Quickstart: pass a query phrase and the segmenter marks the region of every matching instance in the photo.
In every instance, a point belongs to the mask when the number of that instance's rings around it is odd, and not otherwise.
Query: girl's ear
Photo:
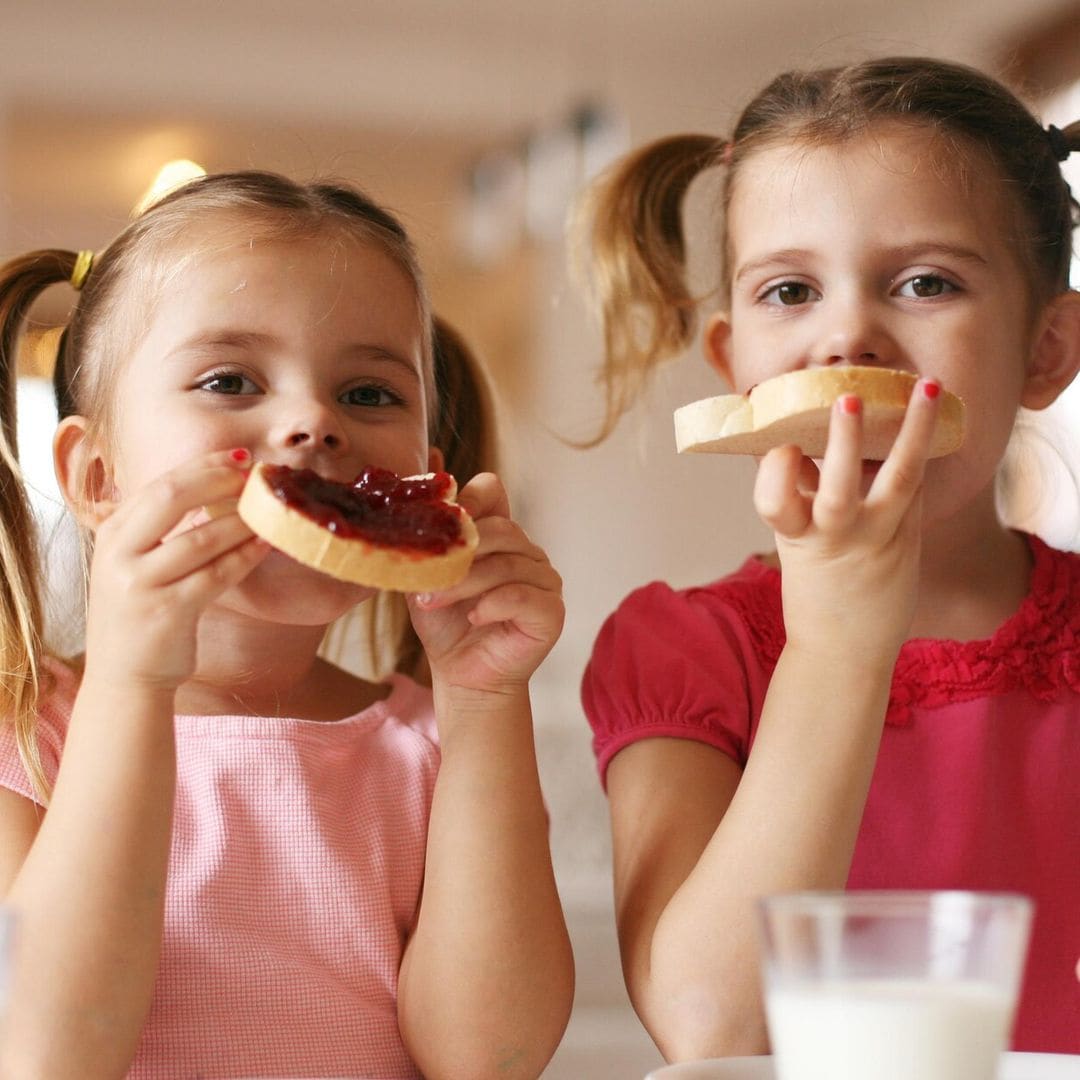
[[[428,457],[428,472],[439,472],[444,470],[445,466],[445,458],[442,450],[434,446],[429,448]]]
[[[730,352],[731,330],[730,320],[726,313],[719,312],[712,315],[706,323],[703,340],[705,354],[707,361],[720,375],[732,390],[735,390]]]
[[[1033,345],[1020,403],[1025,407],[1034,410],[1043,409],[1050,405],[1070,383],[1080,368],[1080,292],[1068,290],[1053,299],[1046,307],[1041,318],[1041,325]]]
[[[61,421],[54,436],[53,444],[54,466],[59,487],[70,510],[82,526],[94,531],[111,514],[117,505],[118,495],[109,469],[100,448],[89,439],[87,419],[80,416],[70,416]]]

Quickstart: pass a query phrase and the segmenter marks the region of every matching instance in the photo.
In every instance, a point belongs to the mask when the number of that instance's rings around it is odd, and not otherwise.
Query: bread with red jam
[[[236,507],[241,518],[260,537],[295,560],[338,579],[385,590],[425,593],[446,588],[462,580],[472,563],[478,540],[476,525],[455,501],[457,486],[453,477],[444,472],[402,478],[388,470],[368,467],[351,484],[329,480],[308,469],[295,470],[286,466],[255,463]]]
[[[832,406],[841,395],[856,394],[863,403],[863,459],[884,460],[896,438],[917,377],[905,371],[866,366],[837,366],[792,371],[762,382],[745,395],[732,394],[703,399],[677,409],[674,413],[677,451],[762,455],[775,446],[794,444],[808,457],[819,458],[824,455]],[[941,457],[958,449],[964,438],[964,405],[956,395],[942,390],[930,457]]]

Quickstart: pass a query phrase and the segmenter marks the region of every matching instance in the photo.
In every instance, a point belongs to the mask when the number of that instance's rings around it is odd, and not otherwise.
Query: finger
[[[216,518],[180,532],[143,555],[138,562],[138,576],[142,584],[156,586],[168,585],[193,573],[252,538],[253,533],[237,514],[233,514]]]
[[[798,490],[804,457],[796,446],[784,446],[771,449],[760,462],[754,488],[754,506],[761,519],[776,532],[787,537],[797,537],[805,531],[811,520],[812,502]]]
[[[508,496],[502,483],[494,473],[478,473],[458,493],[458,502],[475,521],[490,516],[498,516],[507,518],[511,516]]]
[[[916,386],[911,396],[899,434],[871,487],[867,502],[872,504],[900,498],[901,503],[908,501],[921,486],[938,416],[941,386],[935,379],[922,379]]]
[[[483,517],[477,521],[478,542],[476,552],[476,558],[499,552],[516,552],[541,561],[547,561],[546,552],[531,541],[523,528],[516,522],[505,516],[493,514]]]
[[[531,639],[547,643],[557,638],[563,626],[565,611],[561,596],[520,582],[514,582],[486,592],[468,614],[470,624],[478,628],[503,623],[512,624],[516,630]]]
[[[204,607],[230,588],[242,581],[273,549],[259,537],[252,537],[179,580],[173,586],[182,602],[194,607]]]
[[[803,456],[800,462],[796,483],[798,492],[805,496],[813,496],[817,492],[820,481],[820,471],[817,464],[810,458]]]
[[[827,446],[821,466],[818,488],[813,501],[813,520],[818,527],[826,531],[835,531],[849,525],[858,514],[861,506],[860,484],[862,473],[862,403],[858,396],[846,393],[836,401],[831,411]]]
[[[238,459],[238,451],[225,451],[211,454],[173,470],[149,482],[144,488],[125,499],[104,525],[112,532],[124,530],[127,545],[135,552],[149,551],[183,522],[186,516],[216,502],[238,496],[244,485],[251,462],[250,455]]]
[[[434,593],[424,594],[424,606],[430,609],[446,607],[466,598],[477,595],[486,586],[478,584],[482,579],[478,575],[480,567],[487,565],[487,573],[491,573],[491,564],[486,563],[492,556],[502,554],[514,555],[551,570],[546,552],[537,545],[532,543],[518,524],[503,516],[488,516],[477,521],[478,542],[472,565],[468,574],[458,584]]]
[[[536,558],[531,551],[499,552],[476,559],[465,578],[455,586],[435,593],[423,594],[416,599],[425,610],[446,608],[463,601],[469,600],[509,583],[518,582],[556,593],[561,593],[562,579],[545,557]]]

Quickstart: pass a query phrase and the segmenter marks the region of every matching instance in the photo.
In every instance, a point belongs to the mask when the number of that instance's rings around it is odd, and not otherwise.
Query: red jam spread
[[[404,479],[389,470],[368,466],[351,484],[328,480],[309,469],[295,470],[286,466],[274,465],[264,467],[264,476],[274,494],[288,506],[340,537],[350,539],[358,538],[381,546],[404,547],[428,554],[443,554],[453,545],[462,543],[459,508],[444,501],[452,483],[450,475],[444,472]]]

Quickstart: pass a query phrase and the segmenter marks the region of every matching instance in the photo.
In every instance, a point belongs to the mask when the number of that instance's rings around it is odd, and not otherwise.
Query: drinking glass
[[[778,1080],[993,1080],[1009,1038],[1028,943],[1033,904],[1019,895],[964,892],[852,892],[791,893],[766,898],[760,903],[766,1013]]]

